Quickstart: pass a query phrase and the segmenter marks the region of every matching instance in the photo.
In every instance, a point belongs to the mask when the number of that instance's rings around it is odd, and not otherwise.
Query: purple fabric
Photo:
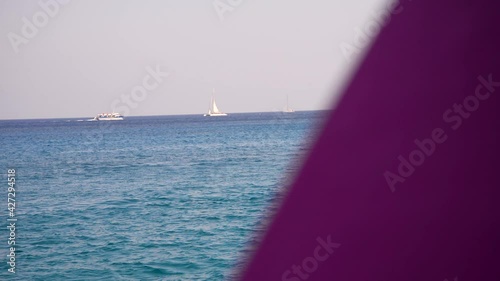
[[[241,275],[240,280],[265,280],[416,281],[500,281],[500,162],[497,136],[500,131],[500,1],[445,1],[415,0],[401,2],[402,11],[391,18],[390,24],[383,29],[346,89],[343,98],[331,115],[316,143],[303,165],[289,193]]]

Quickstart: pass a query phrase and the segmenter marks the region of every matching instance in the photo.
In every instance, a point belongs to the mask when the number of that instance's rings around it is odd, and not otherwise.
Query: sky
[[[288,95],[290,107],[296,110],[314,110],[329,109],[338,98],[348,76],[353,70],[366,47],[359,42],[375,37],[368,32],[388,4],[386,0],[339,1],[335,0],[302,1],[296,0],[205,0],[201,1],[167,0],[0,0],[0,119],[92,117],[99,113],[117,111],[128,116],[189,114],[204,114],[207,110],[214,87],[218,108],[226,113],[279,111],[284,109]],[[348,53],[340,46],[350,46],[355,52]]]

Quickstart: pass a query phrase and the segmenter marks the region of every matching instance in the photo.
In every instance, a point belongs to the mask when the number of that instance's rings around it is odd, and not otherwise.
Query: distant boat
[[[207,114],[204,114],[204,116],[215,117],[223,116],[227,116],[227,114],[220,111],[217,106],[216,103],[214,95],[215,95],[215,89],[214,89],[210,104],[209,109]]]
[[[103,113],[99,114],[92,119],[92,120],[97,121],[119,121],[123,120],[123,116],[121,114],[112,112],[114,113]]]
[[[291,113],[295,112],[294,110],[289,107],[289,103],[288,96],[287,94],[287,99],[286,106],[285,110],[283,112],[287,113]]]

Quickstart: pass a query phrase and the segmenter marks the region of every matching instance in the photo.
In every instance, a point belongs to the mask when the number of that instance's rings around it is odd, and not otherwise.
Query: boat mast
[[[213,88],[213,92],[211,98],[209,106],[209,110],[208,113],[211,114],[213,113],[213,108],[214,98],[215,88]]]
[[[211,114],[212,105],[212,101],[213,97],[212,96],[209,104],[208,114]]]

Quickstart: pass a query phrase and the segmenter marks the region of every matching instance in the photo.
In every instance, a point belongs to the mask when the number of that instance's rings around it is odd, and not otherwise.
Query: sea
[[[263,231],[264,221],[271,216],[307,152],[328,111],[307,111],[291,113],[276,112],[231,114],[226,117],[205,117],[197,115],[126,117],[123,121],[91,121],[85,118],[20,120],[0,120],[0,147],[2,151],[0,161],[0,245],[0,280],[231,280],[244,265],[248,255]]]

